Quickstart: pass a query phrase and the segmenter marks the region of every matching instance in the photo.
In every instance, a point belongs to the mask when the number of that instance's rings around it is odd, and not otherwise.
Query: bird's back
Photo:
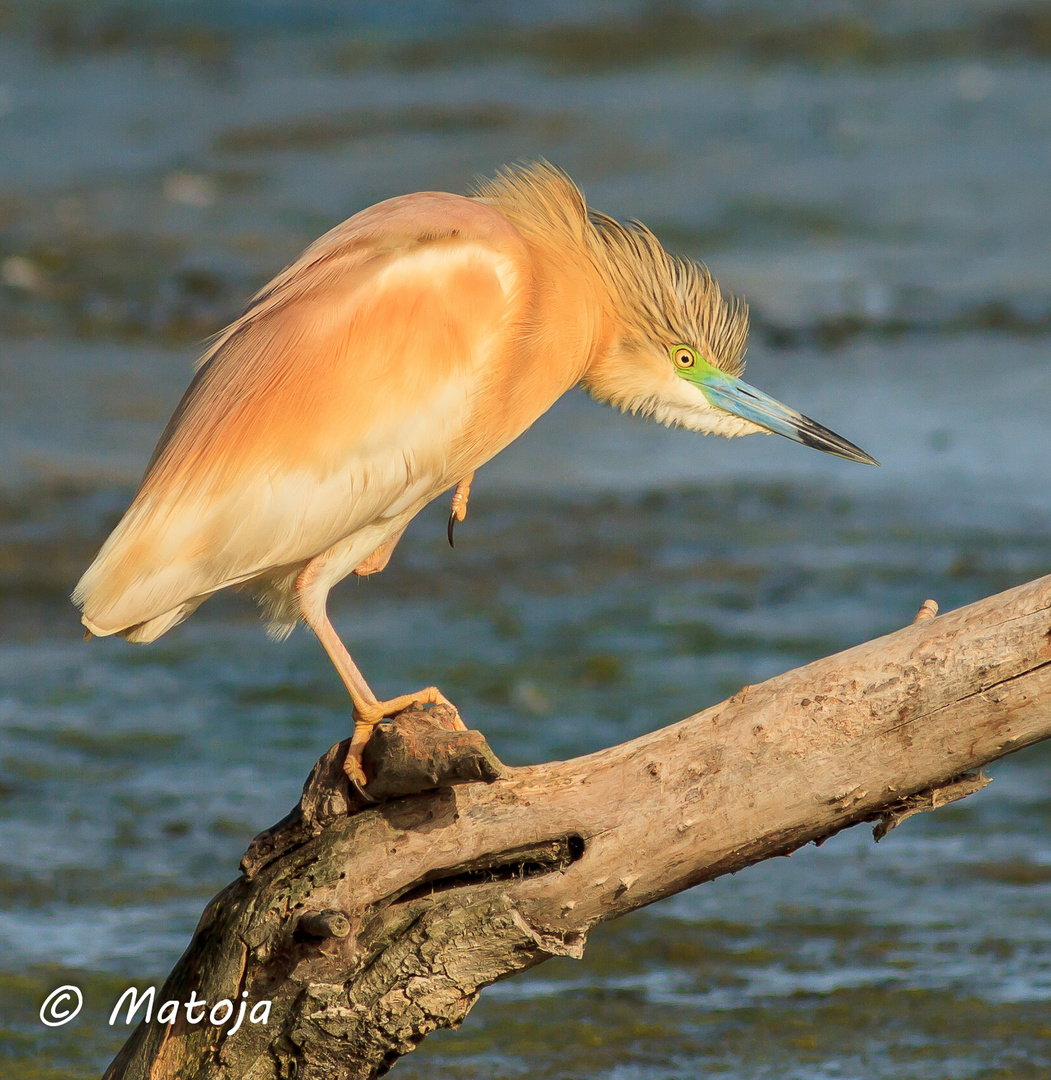
[[[244,316],[218,336],[162,436],[133,503],[77,586],[74,597],[91,632],[151,640],[182,619],[208,595],[224,587],[304,563],[369,523],[391,521],[421,506],[459,478],[468,418],[486,384],[492,351],[510,342],[529,296],[528,259],[521,238],[498,212],[472,199],[424,192],[379,204],[349,220],[322,238],[257,296]]]

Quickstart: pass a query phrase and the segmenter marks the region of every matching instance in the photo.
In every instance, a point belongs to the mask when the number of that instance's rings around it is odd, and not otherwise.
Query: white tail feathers
[[[94,636],[119,635],[136,642],[151,642],[189,616],[215,589],[200,571],[172,550],[169,537],[156,528],[156,518],[133,505],[80,579],[72,595],[72,601],[82,610],[82,622]]]

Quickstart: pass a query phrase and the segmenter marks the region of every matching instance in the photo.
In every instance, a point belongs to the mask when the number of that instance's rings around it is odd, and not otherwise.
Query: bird
[[[161,437],[129,506],[72,594],[89,637],[122,636],[132,642],[152,642],[188,617],[209,595],[232,586],[248,587],[258,596],[272,637],[283,639],[301,620],[314,632],[350,694],[354,725],[344,766],[351,783],[364,791],[362,754],[376,723],[412,705],[450,704],[434,685],[384,701],[375,695],[328,619],[327,594],[344,577],[381,572],[411,519],[438,495],[454,490],[448,533],[465,517],[473,475],[577,385],[615,408],[699,433],[733,437],[767,431],[856,463],[879,464],[851,442],[741,380],[749,326],[746,302],[724,294],[704,264],[667,253],[654,233],[636,220],[625,224],[591,208],[566,172],[540,161],[509,166],[463,195],[429,191],[393,197],[362,210],[324,234],[253,297],[242,315],[212,339]]]

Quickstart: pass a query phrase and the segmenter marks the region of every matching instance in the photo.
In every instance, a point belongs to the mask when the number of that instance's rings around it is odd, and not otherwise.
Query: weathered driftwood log
[[[256,1003],[272,1001],[265,1023],[191,1024],[183,1008],[174,1023],[141,1023],[106,1074],[107,1078],[353,1078],[378,1076],[437,1027],[458,1025],[486,985],[558,955],[580,956],[591,927],[683,889],[871,820],[880,835],[909,815],[975,791],[986,781],[970,771],[1051,734],[1051,576],[781,675],[670,727],[584,758],[505,771],[477,733],[449,733],[442,710],[402,715],[370,746],[368,791],[389,801],[368,805],[348,790],[340,765],[345,743],[335,747],[315,766],[298,809],[252,843],[240,877],[209,903],[191,943],[156,1000]]]

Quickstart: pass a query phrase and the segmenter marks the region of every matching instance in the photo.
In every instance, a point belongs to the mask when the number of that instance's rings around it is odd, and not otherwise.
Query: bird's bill
[[[713,372],[707,377],[697,380],[697,384],[712,405],[755,424],[769,431],[818,450],[846,459],[870,465],[879,465],[877,461],[857,446],[820,424],[792,409],[739,379],[723,372]]]

